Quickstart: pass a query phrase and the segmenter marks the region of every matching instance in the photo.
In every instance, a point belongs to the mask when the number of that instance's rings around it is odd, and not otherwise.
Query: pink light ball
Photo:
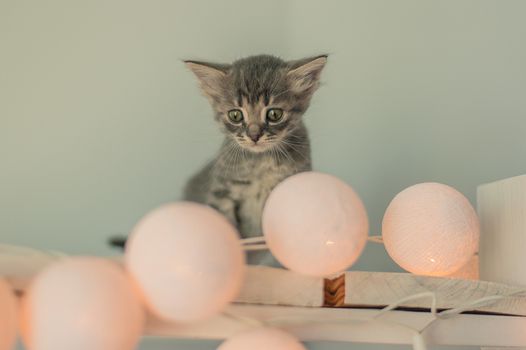
[[[244,273],[245,256],[236,230],[225,217],[209,207],[194,203],[183,202],[164,205],[146,215],[134,228],[126,248],[125,259],[128,270],[141,288],[147,304],[151,311],[162,318],[181,323],[191,323],[207,319],[219,313],[236,297],[240,290]]]
[[[17,331],[17,301],[12,288],[4,279],[0,278],[0,350],[10,350],[14,348]]]
[[[452,274],[467,264],[478,249],[479,235],[479,223],[477,215],[470,203],[460,192],[449,186],[437,183],[423,183],[409,187],[398,194],[390,203],[384,215],[382,226],[382,235],[386,250],[393,260],[404,269],[415,274],[435,276],[446,276]]]
[[[272,191],[265,205],[262,218],[263,231],[269,249],[279,262],[289,269],[302,274],[323,277],[343,271],[353,264],[359,257],[367,241],[368,221],[366,210],[360,198],[351,187],[336,177],[326,174],[314,172],[305,172],[287,178]]]
[[[452,274],[445,277],[450,278],[468,280],[479,280],[480,278],[479,266],[480,264],[478,255],[473,255],[468,263]]]
[[[272,328],[261,328],[242,333],[231,338],[222,343],[217,350],[271,350],[306,350],[306,349],[299,340],[292,335],[281,330]]]
[[[99,258],[69,258],[52,264],[40,273],[33,282],[28,293],[24,298],[23,315],[21,330],[26,346],[31,350],[130,350],[135,349],[142,334],[144,321],[144,313],[138,296],[131,281],[120,266],[113,262]]]

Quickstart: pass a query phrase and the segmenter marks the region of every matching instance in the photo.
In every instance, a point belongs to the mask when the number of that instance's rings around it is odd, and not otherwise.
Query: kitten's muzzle
[[[255,124],[249,124],[247,128],[247,134],[251,140],[255,142],[255,143],[261,138],[262,134],[263,134],[262,129],[259,125]]]

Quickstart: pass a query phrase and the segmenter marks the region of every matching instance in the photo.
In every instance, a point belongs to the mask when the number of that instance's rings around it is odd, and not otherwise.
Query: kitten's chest
[[[212,177],[212,185],[210,189],[213,196],[219,196],[224,199],[217,204],[231,214],[231,219],[236,222],[243,237],[247,237],[261,234],[261,216],[265,202],[272,190],[282,181],[286,178],[298,172],[296,164],[289,162],[283,162],[271,157],[266,158],[261,157],[256,159],[245,159],[243,163],[238,163],[235,167],[229,166],[224,167],[218,166],[215,168],[216,172]]]
[[[293,170],[289,167],[277,164],[271,160],[263,160],[263,161],[251,163],[244,170],[233,174],[230,182],[231,192],[236,199],[243,201],[245,205],[249,205],[245,202],[254,202],[254,205],[258,206],[258,203],[264,202],[271,190],[285,178],[293,174]]]
[[[241,220],[239,229],[244,237],[257,236],[261,234],[261,217],[264,206],[267,199],[272,190],[286,177],[292,175],[292,169],[275,167],[271,168],[262,167],[258,169],[258,176],[253,177],[253,181],[244,186],[237,186],[233,192],[237,198],[237,202],[239,205],[239,217]]]

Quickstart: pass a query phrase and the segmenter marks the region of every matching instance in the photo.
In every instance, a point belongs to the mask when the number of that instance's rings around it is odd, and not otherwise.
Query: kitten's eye
[[[272,108],[267,111],[267,113],[266,117],[269,122],[277,122],[281,120],[283,116],[283,110],[278,108]]]
[[[230,110],[228,113],[228,118],[229,118],[231,122],[236,123],[236,124],[241,122],[242,120],[243,122],[243,113],[242,111],[238,109],[233,109],[235,110]]]

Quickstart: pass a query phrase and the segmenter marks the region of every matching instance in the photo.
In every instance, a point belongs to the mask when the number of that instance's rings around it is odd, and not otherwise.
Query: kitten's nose
[[[256,124],[252,124],[248,126],[247,133],[249,137],[252,141],[257,142],[260,138],[262,135],[262,131],[260,126]]]
[[[254,141],[255,143],[260,139],[261,135],[259,134],[249,134],[250,139]]]

